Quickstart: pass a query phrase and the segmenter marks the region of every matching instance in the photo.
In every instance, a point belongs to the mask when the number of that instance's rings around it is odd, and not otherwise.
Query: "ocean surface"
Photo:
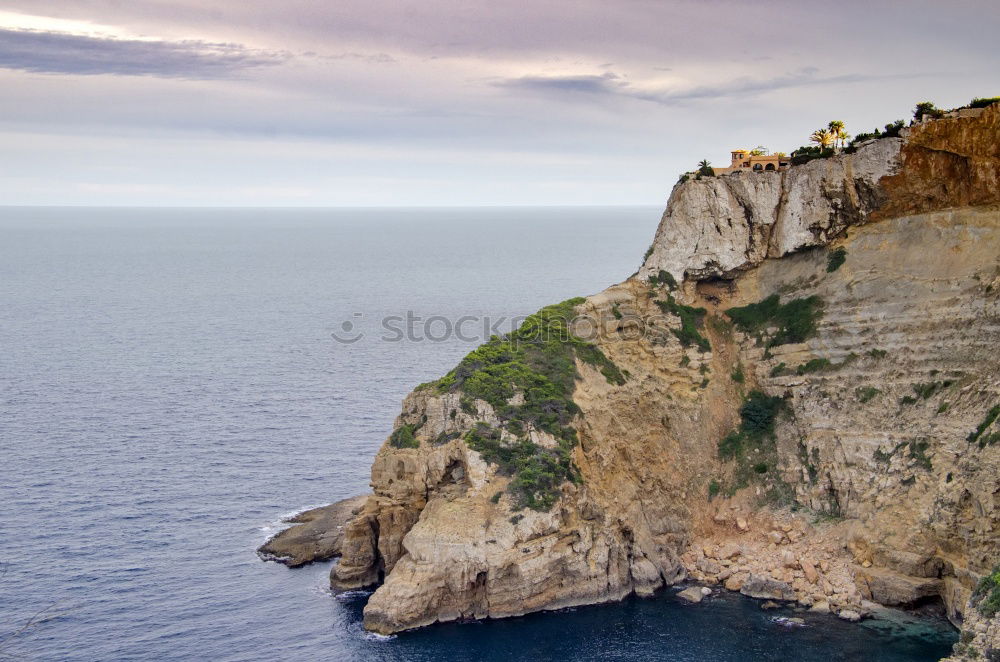
[[[483,338],[482,319],[505,331],[502,320],[621,281],[636,269],[653,235],[660,209],[629,208],[297,210],[0,209],[0,562],[0,652],[18,660],[714,660],[931,661],[948,652],[956,633],[940,622],[915,620],[848,625],[832,617],[805,616],[807,627],[786,627],[751,600],[720,593],[696,606],[681,605],[670,589],[659,597],[488,622],[440,625],[390,638],[366,635],[359,625],[364,595],[333,596],[327,588],[328,563],[293,570],[257,559],[254,549],[278,529],[284,515],[367,491],[371,457],[389,432],[401,400],[414,385],[440,376]],[[450,322],[471,315],[461,338],[443,338]],[[400,321],[414,316],[409,339],[397,340]],[[20,635],[3,638],[35,619]]]

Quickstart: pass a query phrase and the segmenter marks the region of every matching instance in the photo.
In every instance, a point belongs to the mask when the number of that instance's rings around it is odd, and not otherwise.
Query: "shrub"
[[[810,360],[804,364],[799,365],[796,369],[797,374],[801,375],[809,373],[823,371],[831,369],[833,365],[827,358],[816,358]]]
[[[838,247],[830,252],[827,257],[827,266],[826,271],[830,273],[834,272],[842,266],[846,260],[847,252],[846,248],[842,247]]]
[[[885,350],[879,349],[872,349],[867,352],[867,355],[872,358],[878,360],[886,357],[889,353]]]
[[[822,315],[822,300],[816,296],[794,299],[785,304],[780,303],[780,295],[774,294],[757,303],[745,306],[731,308],[725,311],[738,328],[749,334],[761,333],[768,327],[778,327],[768,343],[768,347],[789,343],[802,342],[816,333],[818,322]]]
[[[917,395],[923,399],[928,399],[936,393],[943,385],[943,383],[939,381],[914,384],[912,388]]]
[[[933,118],[941,118],[946,112],[937,108],[934,103],[927,101],[916,103],[913,115],[914,120],[920,120],[925,116]]]
[[[974,591],[971,601],[980,613],[987,618],[993,618],[1000,610],[1000,565],[996,565],[992,572],[981,580]]]
[[[678,284],[675,278],[668,271],[660,269],[658,273],[650,277],[648,282],[653,286],[667,286],[672,291],[677,288]]]
[[[721,487],[718,481],[712,478],[708,486],[708,496],[709,500],[715,497],[720,491]]]
[[[490,501],[495,504],[499,503],[499,502],[502,497],[503,492],[501,491],[497,491],[490,499]]]
[[[643,263],[645,263],[649,258],[652,254],[654,249],[654,245],[651,244],[646,251],[643,257]]]
[[[856,389],[855,393],[858,399],[862,403],[866,403],[882,393],[878,388],[868,386],[866,387],[860,387]]]
[[[1000,102],[1000,97],[994,97],[986,98],[976,97],[970,102],[969,107],[972,108],[981,108],[989,106],[995,103]]]
[[[709,341],[698,331],[702,327],[707,311],[703,308],[697,308],[677,303],[671,294],[666,301],[658,300],[653,302],[666,314],[672,314],[678,316],[681,321],[681,327],[670,331],[675,335],[684,347],[695,345],[703,352],[708,352],[711,348]]]
[[[739,384],[743,384],[745,381],[745,377],[742,364],[738,364],[734,371],[730,374],[733,381]]]
[[[442,445],[460,437],[462,433],[455,431],[445,432],[443,431],[434,439],[433,444],[436,445]]]
[[[835,154],[835,150],[831,148],[822,149],[820,146],[802,146],[791,153],[789,161],[791,165],[799,165],[815,159],[828,158]]]
[[[761,474],[767,473],[768,469],[768,465],[765,463],[758,463],[753,466],[754,473]]]
[[[979,441],[981,449],[988,444],[995,443],[997,435],[992,435],[981,440],[982,435],[1000,416],[1000,405],[996,405],[989,411],[984,419],[979,425],[976,430],[966,438],[971,443]]]
[[[776,366],[771,369],[770,374],[771,377],[777,377],[787,373],[786,365],[783,361]]]
[[[615,319],[620,320],[624,317],[622,314],[617,303],[612,305],[611,311]]]
[[[909,457],[914,460],[925,469],[929,471],[932,469],[932,463],[930,459],[926,454],[929,444],[926,440],[911,440],[909,443]]]
[[[916,403],[917,399],[912,396],[907,395],[900,398],[899,403],[901,405],[911,405]]]
[[[415,432],[419,429],[420,425],[404,424],[398,428],[389,436],[389,444],[396,448],[418,448],[420,444],[415,436]]]

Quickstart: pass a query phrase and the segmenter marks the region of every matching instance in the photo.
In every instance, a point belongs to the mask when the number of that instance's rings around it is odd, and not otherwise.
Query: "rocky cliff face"
[[[883,605],[909,605],[940,598],[958,625],[968,616],[973,586],[1000,558],[1000,422],[1000,378],[1000,105],[963,117],[925,123],[843,154],[773,173],[740,173],[677,184],[648,257],[636,276],[576,305],[575,333],[593,344],[624,378],[613,379],[577,346],[569,432],[552,435],[542,415],[514,427],[507,411],[525,400],[518,391],[506,403],[468,397],[470,381],[447,381],[417,389],[405,400],[394,437],[378,453],[372,471],[373,494],[347,529],[332,584],[341,589],[379,584],[365,610],[365,627],[386,633],[452,619],[498,617],[648,593],[688,576],[760,597],[791,599],[850,618]],[[525,485],[537,485],[546,471],[505,459],[515,448],[564,449],[573,462],[566,481],[557,480],[551,508],[525,509]],[[476,362],[465,372],[492,368]],[[494,446],[482,446],[487,430]]]

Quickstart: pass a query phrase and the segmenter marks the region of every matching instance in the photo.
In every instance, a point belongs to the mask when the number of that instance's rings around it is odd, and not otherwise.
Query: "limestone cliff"
[[[1000,105],[957,117],[926,122],[845,153],[775,173],[741,173],[686,181],[675,186],[646,262],[631,279],[570,306],[580,316],[570,325],[577,339],[570,400],[548,414],[512,421],[510,412],[536,395],[514,389],[500,400],[469,397],[477,371],[490,371],[490,359],[467,362],[441,382],[419,388],[406,398],[394,435],[379,451],[372,469],[373,494],[347,528],[332,585],[340,589],[379,585],[365,608],[365,627],[387,633],[446,620],[506,616],[651,592],[688,576],[757,596],[790,599],[851,618],[884,604],[907,605],[940,598],[960,625],[975,583],[1000,559],[1000,424],[991,412],[1000,399]]]

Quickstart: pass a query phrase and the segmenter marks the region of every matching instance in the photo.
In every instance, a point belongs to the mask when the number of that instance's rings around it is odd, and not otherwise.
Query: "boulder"
[[[693,586],[695,587],[690,587],[681,591],[677,594],[679,598],[690,603],[699,603],[705,597],[700,587]]]
[[[753,574],[751,573],[740,589],[741,593],[750,597],[761,599],[789,601],[795,598],[794,590],[788,583],[776,580],[771,578]]]
[[[861,619],[861,615],[856,611],[847,609],[843,609],[838,614],[839,618],[851,622],[856,622]]]

